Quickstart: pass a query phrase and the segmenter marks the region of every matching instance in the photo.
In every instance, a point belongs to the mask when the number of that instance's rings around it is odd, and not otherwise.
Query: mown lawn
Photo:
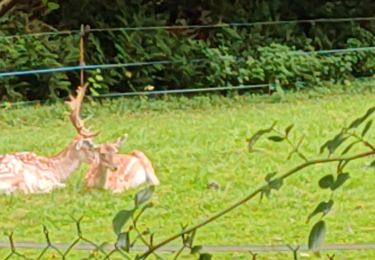
[[[296,124],[292,135],[295,139],[305,134],[304,151],[314,159],[322,144],[343,126],[365,112],[375,101],[374,94],[358,94],[309,99],[296,96],[285,102],[254,101],[251,97],[221,98],[217,97],[177,98],[161,101],[148,101],[120,100],[86,107],[85,114],[93,114],[88,124],[101,131],[98,141],[114,139],[125,132],[129,134],[128,143],[122,148],[122,152],[129,152],[133,149],[141,149],[152,159],[161,183],[153,197],[156,206],[144,214],[141,224],[150,228],[155,234],[156,242],[180,230],[180,224],[194,224],[244,196],[263,183],[266,174],[273,171],[285,171],[301,161],[297,158],[287,161],[288,145],[263,141],[258,144],[264,151],[249,154],[247,150],[246,138],[260,128],[268,127],[276,119],[282,130],[291,123]],[[42,224],[47,226],[54,242],[71,242],[75,237],[75,226],[71,216],[77,218],[84,216],[82,226],[84,234],[95,241],[113,241],[115,237],[110,222],[117,211],[132,207],[134,191],[116,195],[101,191],[85,191],[82,180],[87,167],[85,165],[70,178],[65,189],[57,190],[50,194],[6,197],[0,195],[0,230],[7,232],[14,231],[15,241],[26,241],[43,242]],[[197,234],[197,243],[214,245],[285,244],[305,243],[313,222],[306,225],[306,217],[322,199],[328,199],[331,193],[319,189],[317,182],[324,174],[335,172],[335,165],[310,168],[289,179],[281,190],[261,202],[257,198],[215,222],[201,229]],[[53,155],[65,146],[75,134],[61,105],[0,110],[0,154],[27,149],[43,155]],[[364,169],[363,160],[350,165],[352,177],[334,196],[336,200],[332,211],[326,218],[328,226],[327,243],[348,243],[375,242],[375,185],[374,170]],[[357,252],[335,252],[337,259],[366,259],[375,258],[375,251]],[[250,259],[250,254],[217,254],[214,259]],[[258,259],[291,259],[291,254],[269,254],[261,253]],[[206,188],[209,181],[215,181],[221,186],[218,190]],[[4,257],[10,250],[0,250],[0,257]],[[372,140],[375,136],[375,131],[371,130],[368,135]],[[82,259],[77,255],[71,259]],[[4,235],[1,241],[7,241]]]

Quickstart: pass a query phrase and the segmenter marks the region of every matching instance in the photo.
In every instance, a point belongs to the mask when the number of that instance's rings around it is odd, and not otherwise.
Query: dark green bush
[[[375,66],[374,51],[350,52],[331,54],[302,53],[298,51],[375,46],[375,21],[360,22],[282,24],[194,29],[124,30],[91,33],[87,41],[86,64],[126,63],[170,60],[172,64],[161,64],[97,70],[86,72],[93,87],[92,94],[135,91],[194,88],[266,83],[285,88],[303,88],[320,85],[327,81],[341,81],[349,78],[374,75]],[[194,0],[190,1],[130,1],[120,0],[109,3],[108,1],[94,2],[86,0],[78,2],[72,0],[58,1],[43,0],[38,5],[8,13],[0,18],[0,71],[8,71],[74,65],[78,65],[79,53],[79,34],[69,35],[7,38],[1,36],[55,30],[78,29],[81,23],[89,24],[92,28],[156,26],[194,24],[213,24],[217,23],[304,19],[327,17],[342,17],[371,16],[374,5],[373,1],[362,1],[353,8],[348,1],[339,5],[334,1],[327,1],[319,3],[284,1],[226,1],[212,2]],[[62,97],[79,82],[79,72],[32,75],[0,78],[0,99],[11,101],[25,99],[56,99]]]
[[[76,46],[79,39],[78,35],[40,37],[29,37],[3,38],[6,34],[0,30],[0,61],[1,71],[19,71],[31,69],[41,68],[60,67],[68,65],[76,65],[79,58],[79,51]],[[38,74],[19,76],[6,77],[0,78],[0,100],[45,99],[55,99],[69,93],[71,84],[68,73],[49,73],[47,74]],[[22,33],[25,29],[25,24],[30,27],[35,28],[43,28],[43,24],[39,20],[29,22],[26,14],[22,13],[18,13],[11,16],[0,19],[0,28],[11,26],[13,33]]]

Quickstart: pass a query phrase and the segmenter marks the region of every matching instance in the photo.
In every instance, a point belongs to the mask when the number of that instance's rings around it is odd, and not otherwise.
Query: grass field
[[[152,160],[161,182],[153,197],[155,207],[146,212],[141,222],[142,226],[148,226],[155,234],[156,242],[180,230],[180,224],[194,224],[244,196],[264,182],[265,175],[272,171],[285,171],[300,162],[297,158],[287,161],[288,149],[286,145],[261,141],[258,145],[265,149],[261,152],[249,154],[247,150],[246,138],[260,128],[268,127],[275,119],[282,128],[291,123],[295,123],[295,139],[303,133],[308,141],[302,146],[305,152],[315,158],[322,144],[343,126],[375,104],[375,95],[369,94],[337,95],[326,98],[315,98],[311,99],[295,96],[285,101],[276,102],[248,97],[218,97],[174,98],[162,101],[140,101],[120,100],[86,108],[85,112],[94,116],[87,122],[101,132],[98,141],[114,139],[125,132],[129,134],[128,143],[122,148],[122,152],[129,152],[133,149],[143,150]],[[43,242],[42,224],[49,228],[53,242],[71,242],[75,237],[75,227],[71,217],[85,216],[82,225],[85,236],[97,241],[114,241],[115,237],[112,231],[111,220],[117,211],[131,207],[134,190],[117,196],[104,191],[85,191],[82,180],[87,166],[83,166],[69,180],[65,189],[57,190],[50,194],[6,197],[0,196],[0,229],[5,232],[14,231],[16,241],[26,241]],[[319,190],[317,182],[324,174],[335,172],[335,165],[308,169],[289,179],[280,191],[260,203],[258,199],[252,201],[199,231],[196,243],[214,245],[283,244],[305,243],[312,224],[305,224],[306,218],[321,199],[329,199],[330,192]],[[75,133],[67,118],[61,105],[0,110],[0,153],[8,153],[21,150],[33,151],[43,155],[55,154],[66,145]],[[374,171],[362,168],[363,160],[350,166],[352,177],[345,186],[335,194],[336,201],[332,211],[326,218],[328,226],[326,243],[346,243],[375,242],[375,184]],[[375,259],[375,251],[357,252],[336,252],[336,259]],[[250,259],[250,254],[218,254],[213,259]],[[258,259],[291,259],[291,254],[260,254]],[[218,190],[206,188],[209,181],[215,181],[221,186]],[[0,257],[5,256],[10,250],[0,250]],[[375,136],[375,130],[368,134],[372,140]],[[81,259],[77,256],[71,259]]]

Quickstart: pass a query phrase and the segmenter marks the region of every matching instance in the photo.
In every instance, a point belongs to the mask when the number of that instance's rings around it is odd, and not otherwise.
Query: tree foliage
[[[173,64],[166,64],[110,69],[88,72],[93,78],[98,74],[104,78],[94,89],[94,94],[143,90],[148,86],[153,86],[156,90],[193,88],[248,84],[268,83],[284,88],[303,88],[319,85],[326,81],[341,81],[349,78],[373,75],[375,69],[374,52],[365,51],[318,55],[303,55],[295,50],[309,51],[327,49],[375,46],[375,20],[332,23],[295,23],[209,28],[177,28],[150,30],[127,30],[92,32],[87,40],[86,64],[119,63],[171,60]],[[81,24],[88,24],[92,28],[200,25],[224,23],[246,23],[250,22],[324,18],[372,16],[375,5],[374,1],[283,1],[279,0],[265,1],[198,1],[136,1],[125,0],[109,1],[72,1],[40,0],[36,1],[19,1],[0,18],[0,71],[10,71],[71,65],[77,65],[79,58],[79,34],[71,34],[4,38],[4,36],[60,30],[78,30]],[[1,100],[44,99],[55,99],[66,96],[71,84],[78,82],[78,72],[59,73],[0,78],[0,96]]]

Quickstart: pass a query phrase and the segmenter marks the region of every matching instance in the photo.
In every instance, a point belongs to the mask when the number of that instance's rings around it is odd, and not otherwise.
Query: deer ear
[[[116,147],[117,148],[118,148],[126,141],[127,141],[128,138],[128,134],[124,134],[124,135],[120,137],[116,140],[114,144]]]

